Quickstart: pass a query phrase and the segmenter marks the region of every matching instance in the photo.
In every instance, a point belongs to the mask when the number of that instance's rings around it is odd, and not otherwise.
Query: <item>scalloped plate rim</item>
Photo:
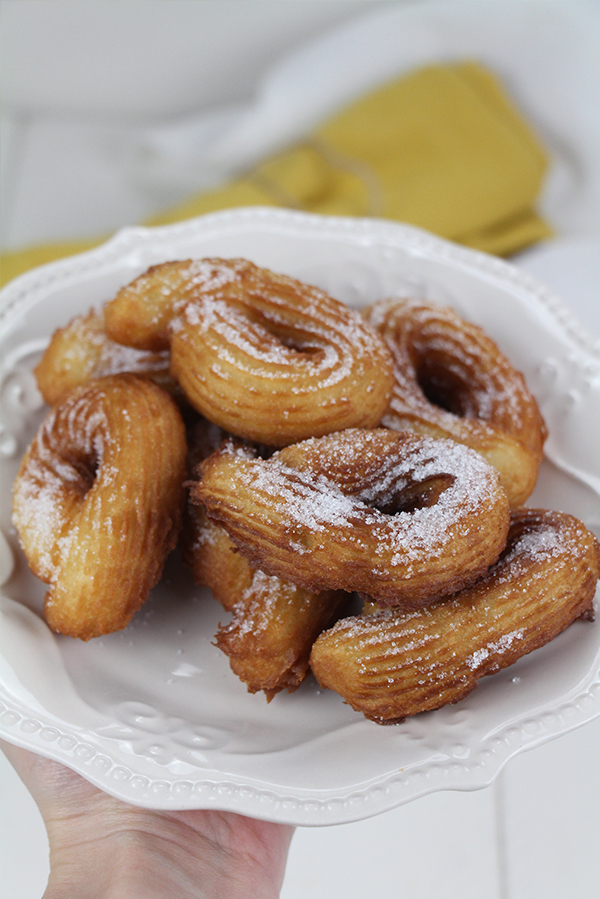
[[[77,727],[68,728],[51,715],[32,717],[28,706],[10,694],[0,682],[0,737],[68,765],[106,792],[130,803],[151,808],[220,808],[290,824],[309,826],[330,825],[361,820],[438,790],[478,790],[491,784],[511,757],[579,727],[600,715],[600,673],[596,656],[594,668],[560,703],[547,703],[529,715],[519,715],[497,728],[473,759],[448,758],[447,762],[417,764],[405,773],[402,769],[341,791],[275,787],[202,769],[202,776],[196,780],[165,776],[152,779],[127,768],[118,752],[109,753],[103,737],[96,737],[99,748],[92,746]],[[106,267],[125,260],[137,248],[158,246],[169,236],[208,237],[260,226],[305,235],[308,225],[320,235],[339,239],[340,228],[346,237],[379,245],[399,246],[415,255],[424,255],[474,272],[480,277],[511,284],[543,306],[559,326],[565,339],[595,362],[600,361],[600,342],[585,330],[566,305],[537,279],[501,259],[456,244],[409,225],[384,220],[321,216],[264,207],[243,207],[154,228],[126,227],[98,247],[40,266],[13,279],[0,293],[0,328],[27,295],[47,288],[52,283],[63,285],[85,272],[98,274]]]

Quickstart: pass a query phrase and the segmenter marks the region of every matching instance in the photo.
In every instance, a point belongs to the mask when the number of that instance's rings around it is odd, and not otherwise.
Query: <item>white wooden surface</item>
[[[200,2],[193,0],[120,0],[119,5],[97,0],[75,3],[58,0],[5,0],[1,3],[4,96],[2,121],[1,242],[5,248],[31,241],[96,234],[139,220],[159,206],[162,198],[132,184],[127,172],[107,153],[101,137],[106,131],[137,119],[161,119],[207,105],[247,99],[258,77],[274,59],[312,34],[378,4],[307,0]],[[600,895],[600,854],[596,851],[600,825],[600,724],[599,720],[510,761],[491,788],[471,793],[437,793],[365,822],[322,829],[299,829],[293,840],[282,899],[329,899],[361,897],[427,899],[587,899]],[[43,892],[48,872],[47,843],[42,822],[33,801],[4,758],[0,754],[0,899],[37,899]],[[542,255],[523,262],[557,288],[585,324],[600,335],[600,295],[597,281],[573,263],[577,255],[549,261]]]

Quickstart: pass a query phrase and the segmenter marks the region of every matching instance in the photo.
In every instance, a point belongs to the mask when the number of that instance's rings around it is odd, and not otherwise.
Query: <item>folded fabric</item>
[[[301,143],[266,160],[245,174],[216,189],[194,196],[187,202],[151,218],[147,225],[167,224],[218,210],[243,206],[281,206],[322,214],[381,217],[416,225],[454,241],[498,255],[509,255],[552,235],[552,229],[534,210],[548,166],[548,158],[536,135],[490,71],[478,63],[469,61],[457,64],[433,65],[418,69],[358,99],[325,122]],[[2,284],[30,267],[89,248],[100,240],[33,247],[4,255],[0,260]]]

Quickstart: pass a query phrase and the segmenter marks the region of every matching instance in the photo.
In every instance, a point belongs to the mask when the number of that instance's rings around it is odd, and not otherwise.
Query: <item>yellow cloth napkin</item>
[[[255,205],[286,207],[324,214],[381,217],[417,225],[454,241],[498,255],[508,255],[552,235],[552,229],[534,210],[547,167],[547,156],[534,132],[513,104],[494,75],[479,63],[466,62],[421,68],[370,93],[335,114],[303,142],[261,163],[253,170],[219,188],[193,197],[187,202],[150,219],[145,224],[160,225],[227,208]],[[31,267],[93,247],[102,240],[35,246],[0,257],[0,284]]]

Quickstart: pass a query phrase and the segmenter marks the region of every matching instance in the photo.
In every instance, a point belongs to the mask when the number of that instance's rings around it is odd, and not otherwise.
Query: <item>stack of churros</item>
[[[371,721],[386,724],[463,699],[479,681],[550,641],[576,619],[591,620],[600,564],[600,547],[594,535],[571,515],[524,506],[536,483],[547,429],[527,384],[486,333],[453,312],[413,299],[382,299],[359,314],[317,288],[237,258],[166,261],[124,286],[102,310],[91,310],[57,330],[36,370],[38,387],[51,409],[24,458],[14,487],[13,519],[31,569],[48,587],[43,613],[52,630],[86,640],[126,627],[158,581],[166,559],[177,541],[197,583],[206,585],[229,615],[214,640],[250,692],[293,692],[309,672]]]

